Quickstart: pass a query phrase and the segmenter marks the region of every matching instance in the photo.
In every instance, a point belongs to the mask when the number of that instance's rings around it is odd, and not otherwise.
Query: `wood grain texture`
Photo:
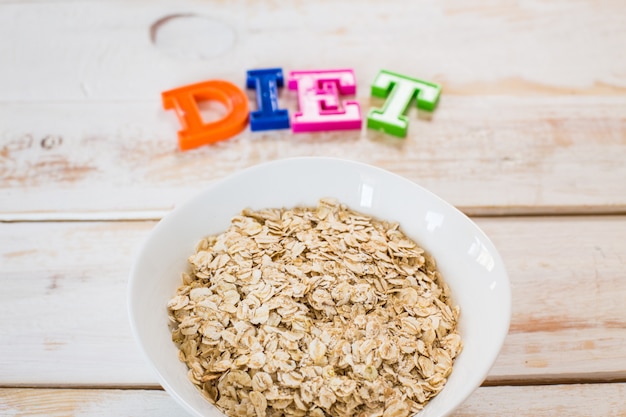
[[[69,215],[91,219],[155,217],[190,197],[211,182],[245,167],[274,159],[298,156],[334,156],[362,161],[390,170],[425,186],[468,213],[477,215],[541,213],[625,213],[626,205],[626,55],[620,53],[626,33],[621,17],[626,9],[623,2],[506,2],[469,6],[462,2],[373,2],[357,14],[353,0],[284,4],[269,2],[167,1],[93,2],[0,2],[0,51],[5,65],[0,65],[0,220],[66,219]],[[244,87],[245,69],[281,66],[284,70],[353,67],[358,77],[358,98],[364,114],[383,101],[370,98],[369,85],[378,71],[383,68],[443,83],[444,94],[434,114],[423,114],[411,109],[409,135],[404,141],[369,130],[295,135],[288,132],[245,132],[228,141],[188,152],[176,150],[177,119],[160,108],[161,91],[210,78],[224,78]],[[280,104],[292,112],[297,108],[295,93],[281,91]],[[254,109],[254,94],[248,94]]]
[[[22,223],[0,225],[0,240],[2,247],[0,279],[4,288],[0,295],[0,384],[65,386],[74,385],[135,386],[145,384],[155,385],[155,378],[132,339],[126,308],[126,286],[132,257],[152,223],[127,224],[106,222],[90,224],[60,223]]]
[[[490,374],[490,381],[501,383],[517,380],[516,369],[523,369],[524,378],[548,382],[561,379],[575,381],[579,374],[585,374],[587,378],[600,379],[623,378],[626,374],[626,364],[623,353],[626,342],[626,309],[623,302],[626,298],[626,258],[625,254],[626,217],[551,218],[521,218],[502,221],[495,219],[478,219],[478,224],[490,237],[501,252],[511,278],[513,295],[512,318],[510,331],[500,356]]]
[[[231,2],[187,0],[177,2],[140,0],[131,2],[102,0],[85,2],[62,1],[0,3],[0,49],[10,61],[0,69],[0,101],[120,100],[155,99],[164,89],[210,78],[243,79],[245,70],[256,67],[282,67],[289,69],[355,67],[363,91],[382,67],[444,83],[449,94],[571,95],[623,95],[626,88],[626,56],[620,54],[626,30],[623,24],[624,3],[618,0],[601,2],[581,1],[486,2],[469,5],[462,1],[436,1],[410,2],[391,0],[384,3],[369,2],[360,10],[352,0],[286,3],[240,0]]]
[[[158,103],[86,104],[0,104],[0,113],[7,115],[0,141],[0,182],[1,220],[37,218],[43,214],[53,219],[62,217],[64,212],[117,212],[119,218],[135,218],[132,212],[165,212],[199,192],[211,182],[254,164],[287,157],[310,156],[331,156],[361,161],[390,170],[422,185],[470,214],[625,212],[626,206],[626,99],[612,97],[556,98],[552,97],[445,97],[430,121],[415,115],[407,139],[390,138],[367,130],[360,132],[293,134],[289,132],[247,132],[228,141],[186,152],[176,151],[176,118],[159,110]],[[38,123],[24,123],[31,113],[37,115]]]
[[[622,417],[626,415],[626,404],[623,400],[626,395],[626,384],[595,384],[577,385],[481,387],[450,417],[549,417],[560,416],[583,417]],[[114,415],[121,417],[159,417],[184,416],[188,415],[166,392],[158,390],[103,390],[83,389],[79,390],[65,389],[0,389],[0,415],[15,417],[20,416],[45,417],[101,417]]]
[[[0,223],[0,273],[3,289],[0,293],[0,386],[40,386],[135,387],[156,386],[156,379],[144,361],[130,334],[125,306],[126,282],[132,256],[153,226],[153,222]],[[489,384],[626,379],[626,358],[623,353],[626,342],[626,280],[624,274],[626,267],[626,216],[595,218],[584,217],[546,218],[484,218],[477,221],[500,250],[512,280],[513,302],[511,330],[501,354],[488,377]]]
[[[213,182],[251,165],[287,157],[332,156],[364,162],[395,172],[427,188],[473,216],[498,247],[511,276],[513,295],[512,324],[503,348],[486,381],[453,416],[534,417],[626,417],[626,170],[626,24],[626,3],[620,0],[542,1],[387,1],[323,0],[304,2],[193,0],[77,1],[65,0],[0,0],[0,405],[0,417],[183,416],[187,413],[162,391],[131,336],[126,309],[126,288],[131,259],[157,220]],[[368,130],[294,135],[288,131],[244,132],[230,140],[184,153],[176,149],[177,117],[161,108],[160,92],[206,79],[226,79],[244,88],[246,69],[278,66],[287,71],[320,68],[355,68],[362,113],[384,102],[370,97],[369,86],[379,70],[386,69],[443,84],[443,96],[432,115],[411,108],[408,138],[398,139]],[[295,93],[281,90],[278,101],[293,114],[298,105]],[[204,108],[203,117],[216,117],[216,109]],[[247,92],[251,107],[255,109],[255,93]]]

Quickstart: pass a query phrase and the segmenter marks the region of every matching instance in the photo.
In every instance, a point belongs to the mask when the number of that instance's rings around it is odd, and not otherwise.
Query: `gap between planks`
[[[172,210],[149,210],[147,211],[118,211],[96,212],[36,212],[14,213],[0,213],[0,223],[37,222],[95,222],[118,221],[158,221],[167,215]]]
[[[498,218],[505,218],[514,217],[518,218],[529,217],[566,217],[605,216],[626,215],[626,206],[596,206],[566,207],[562,206],[556,207],[540,207],[521,206],[517,207],[456,207],[468,217],[485,218],[489,217]],[[127,221],[159,221],[172,211],[170,210],[148,210],[146,211],[122,211],[90,212],[35,212],[13,213],[0,213],[0,223],[39,222],[104,222]]]
[[[562,377],[551,379],[535,378],[519,379],[487,379],[479,386],[483,388],[506,387],[528,387],[551,386],[557,385],[562,386],[585,385],[620,384],[626,384],[626,377],[617,378],[597,376],[581,378],[573,376],[574,377]],[[125,385],[119,384],[67,384],[59,383],[51,384],[47,383],[45,384],[0,384],[0,390],[5,389],[33,389],[42,390],[47,389],[70,390],[117,390],[132,391],[136,390],[157,391],[164,391],[164,388],[159,384],[129,384]]]

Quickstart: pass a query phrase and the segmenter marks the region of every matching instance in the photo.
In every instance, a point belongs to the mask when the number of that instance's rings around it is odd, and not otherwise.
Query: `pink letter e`
[[[299,107],[299,111],[294,114],[291,123],[293,132],[303,132],[360,129],[362,124],[362,118],[358,102],[351,100],[340,102],[339,95],[356,94],[356,80],[353,69],[336,70],[294,71],[289,74],[288,85],[289,90],[297,90]]]

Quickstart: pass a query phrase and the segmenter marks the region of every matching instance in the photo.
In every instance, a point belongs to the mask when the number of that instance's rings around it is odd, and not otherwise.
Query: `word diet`
[[[249,123],[252,131],[292,128],[292,132],[305,132],[358,129],[363,125],[359,103],[353,100],[340,101],[340,95],[352,95],[356,93],[356,79],[353,69],[302,71],[290,71],[287,83],[289,90],[296,90],[298,99],[298,111],[290,118],[287,109],[279,109],[278,88],[284,85],[282,68],[248,70],[247,74],[246,87],[256,91],[257,110],[250,113],[246,93],[232,83],[222,80],[210,80],[174,89],[162,93],[163,107],[167,110],[174,109],[183,128],[178,133],[180,150],[185,150],[227,139],[241,132]],[[412,99],[416,98],[417,108],[430,111],[436,107],[441,91],[441,85],[382,70],[376,76],[371,88],[371,95],[387,99],[382,109],[372,108],[367,115],[367,127],[400,137],[405,137],[408,129],[408,120],[405,113]],[[216,121],[205,124],[196,103],[211,100],[219,102],[226,108],[226,115]]]

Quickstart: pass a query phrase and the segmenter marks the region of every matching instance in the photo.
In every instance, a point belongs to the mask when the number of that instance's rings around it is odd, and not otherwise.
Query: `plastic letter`
[[[250,126],[252,131],[268,130],[288,128],[290,127],[288,111],[283,109],[279,109],[278,98],[278,87],[283,87],[284,83],[283,73],[281,68],[273,68],[269,69],[247,70],[247,88],[255,88],[258,110],[250,113]]]
[[[167,110],[171,109],[175,110],[183,129],[178,132],[180,150],[186,150],[227,139],[239,133],[246,127],[249,113],[248,99],[245,92],[230,82],[219,80],[211,80],[182,87],[168,91],[162,93],[163,108]],[[203,122],[197,103],[209,100],[218,101],[226,107],[226,115],[221,119],[208,123]]]
[[[356,94],[356,79],[353,70],[345,69],[343,70],[296,71],[290,73],[288,84],[289,90],[297,90],[299,109],[292,117],[292,132],[307,132],[329,130],[361,129],[362,119],[358,102],[351,100],[340,103],[339,95]]]
[[[405,137],[408,129],[408,119],[404,114],[409,106],[412,99],[416,96],[417,107],[424,110],[433,111],[437,104],[441,93],[441,85],[382,70],[375,79],[371,89],[372,96],[387,98],[383,109],[371,109],[368,115],[367,122],[368,128],[377,129],[398,137]]]

